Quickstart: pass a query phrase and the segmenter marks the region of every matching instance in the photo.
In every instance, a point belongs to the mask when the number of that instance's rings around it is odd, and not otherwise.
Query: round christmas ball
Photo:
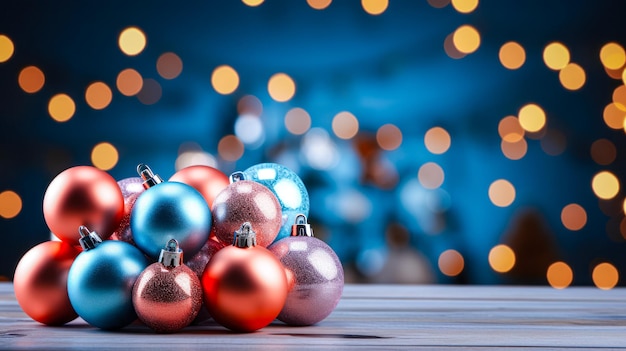
[[[25,253],[20,260],[15,270],[13,283],[16,299],[23,311],[35,321],[48,325],[62,325],[73,320],[78,317],[70,302],[67,287],[68,272],[74,260],[80,251],[70,244],[57,241],[48,241],[37,245]]]
[[[110,237],[111,239],[124,241],[134,245],[134,241],[132,237],[132,232],[130,228],[130,215],[135,202],[139,195],[145,191],[143,184],[143,180],[139,177],[128,177],[117,182],[124,199],[124,214],[119,226]]]
[[[103,239],[109,238],[113,231],[118,228],[124,213],[124,199],[115,179],[107,173],[94,167],[88,166],[77,166],[65,170],[56,176],[48,186],[44,196],[43,205],[44,219],[49,228],[58,238],[72,245],[78,245],[76,231],[79,226],[83,225],[98,231]]]
[[[202,275],[206,266],[215,253],[223,248],[228,246],[216,239],[209,239],[205,245],[200,249],[200,251],[193,256],[189,258],[185,258],[185,263],[191,270],[195,272],[199,279]]]
[[[274,163],[262,163],[252,166],[244,171],[245,179],[257,182],[265,186],[272,191],[280,203],[282,216],[281,227],[279,233],[274,241],[290,236],[291,232],[291,227],[294,222],[297,215],[302,214],[308,217],[309,211],[309,196],[306,188],[300,177],[290,169],[282,165]]]
[[[203,196],[209,207],[211,207],[215,198],[223,189],[229,185],[229,179],[227,175],[215,168],[203,165],[196,165],[192,166],[186,167],[176,172],[169,180],[170,181],[184,183],[191,186],[199,192]]]

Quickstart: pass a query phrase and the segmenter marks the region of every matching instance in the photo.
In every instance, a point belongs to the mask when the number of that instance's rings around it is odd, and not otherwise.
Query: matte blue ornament
[[[163,243],[173,239],[179,242],[180,248],[190,257],[196,254],[208,240],[212,222],[211,212],[203,196],[195,189],[189,185],[178,182],[165,182],[146,165],[140,164],[137,170],[144,180],[144,186],[147,190],[138,197],[131,212],[130,225],[135,245],[155,261],[159,258]]]
[[[114,240],[108,240],[103,242],[95,232],[90,232],[86,227],[82,226],[78,230],[81,236],[80,243],[84,251],[77,256],[70,268],[67,279],[68,291],[70,302],[78,315],[91,325],[103,329],[119,329],[133,322],[137,317],[132,302],[132,291],[134,283],[140,274],[150,263],[140,250],[128,243]]]
[[[309,215],[309,196],[306,188],[302,181],[297,174],[288,168],[279,164],[273,163],[261,163],[247,169],[243,172],[246,180],[251,180],[259,183],[265,186],[271,190],[277,198],[282,209],[282,217],[281,228],[274,242],[290,236],[292,224],[295,223],[296,216],[300,214]]]

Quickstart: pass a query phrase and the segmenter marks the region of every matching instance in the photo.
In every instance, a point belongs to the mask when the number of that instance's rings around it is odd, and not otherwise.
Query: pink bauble
[[[132,236],[132,232],[130,228],[130,215],[135,202],[139,195],[145,191],[143,184],[143,179],[139,177],[129,177],[131,178],[126,178],[119,181],[117,183],[122,193],[124,200],[124,215],[118,227],[111,236],[111,239],[123,241],[130,243],[134,245],[134,241]]]

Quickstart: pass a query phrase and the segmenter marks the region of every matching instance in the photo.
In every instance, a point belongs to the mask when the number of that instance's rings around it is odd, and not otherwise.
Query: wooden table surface
[[[211,321],[186,328],[176,334],[158,335],[143,325],[135,324],[116,332],[103,331],[90,326],[80,319],[60,327],[48,327],[34,321],[24,314],[16,302],[11,283],[0,283],[0,350],[104,350],[117,349],[146,350],[213,350],[224,349],[273,350],[337,350],[350,349],[373,350],[408,349],[520,349],[626,349],[626,287],[605,291],[590,287],[571,287],[562,291],[546,287],[457,286],[347,285],[340,303],[332,314],[318,325],[307,327],[289,327],[278,321],[254,333],[244,334],[232,333]]]

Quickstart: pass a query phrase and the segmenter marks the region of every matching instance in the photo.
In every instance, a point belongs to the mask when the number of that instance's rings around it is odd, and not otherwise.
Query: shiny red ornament
[[[81,226],[86,226],[101,234],[102,239],[108,238],[119,225],[124,214],[124,199],[121,191],[115,179],[107,173],[94,167],[88,166],[77,166],[65,170],[55,177],[49,185],[44,195],[43,208],[44,218],[50,230],[63,241],[73,245],[78,245],[78,237],[75,231]]]
[[[181,182],[191,186],[201,193],[210,208],[211,207],[216,196],[225,188],[229,185],[229,180],[228,176],[219,170],[210,166],[198,165],[194,165],[182,169],[175,173],[168,181],[172,181]]]
[[[241,332],[251,332],[267,326],[277,317],[284,305],[287,296],[288,284],[284,268],[275,256],[263,247],[255,245],[254,234],[249,223],[244,223],[239,230],[234,245],[226,247],[218,251],[210,260],[202,276],[202,285],[204,292],[204,302],[212,318],[226,328]]]
[[[256,240],[258,245],[266,247],[272,243],[280,230],[282,223],[282,212],[280,204],[275,195],[266,187],[254,181],[243,180],[243,173],[237,172],[230,177],[234,181],[220,192],[214,201],[212,208],[213,224],[216,237],[223,243],[228,244],[233,242],[233,233],[239,229],[242,223],[249,222],[256,232]]]
[[[37,245],[28,251],[20,260],[15,271],[13,284],[16,298],[23,311],[34,320],[47,325],[62,325],[73,320],[78,317],[70,302],[67,289],[67,276],[72,263],[80,251],[67,243],[56,241],[48,241]]]

